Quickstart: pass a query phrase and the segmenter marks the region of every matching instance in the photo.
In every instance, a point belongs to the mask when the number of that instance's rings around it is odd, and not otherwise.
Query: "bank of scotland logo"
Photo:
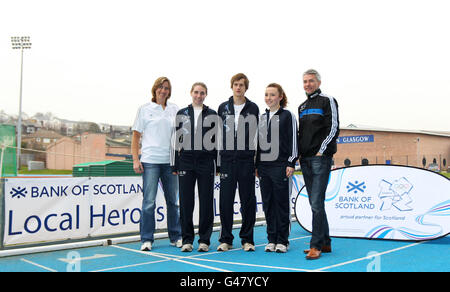
[[[21,197],[25,198],[27,193],[27,192],[26,188],[16,187],[18,188],[12,188],[12,191],[10,193],[12,196],[12,198],[18,198],[20,199]]]
[[[215,182],[214,190],[215,189],[216,190],[220,190],[220,182]]]
[[[349,181],[346,187],[348,193],[353,192],[356,194],[359,192],[364,193],[364,192],[366,188],[365,182],[361,182],[355,181],[354,183],[350,182]]]

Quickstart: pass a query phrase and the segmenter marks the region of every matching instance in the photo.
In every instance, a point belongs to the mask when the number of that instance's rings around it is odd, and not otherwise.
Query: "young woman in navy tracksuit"
[[[217,125],[217,113],[202,103],[207,96],[207,88],[205,84],[198,82],[193,85],[191,90],[192,104],[178,111],[176,120],[175,131],[173,138],[173,147],[171,159],[171,164],[173,173],[178,175],[179,181],[180,216],[183,244],[180,251],[187,252],[193,251],[194,231],[193,217],[195,197],[195,187],[196,181],[198,186],[199,208],[199,244],[198,251],[205,252],[209,250],[210,240],[213,227],[214,216],[213,209],[213,200],[215,171],[215,163],[217,155],[216,138],[214,127]]]
[[[295,116],[289,111],[284,109],[287,103],[287,98],[281,86],[275,83],[272,83],[267,86],[265,94],[265,101],[268,107],[265,113],[261,116],[259,124],[258,149],[256,165],[257,169],[257,174],[260,180],[261,193],[267,226],[268,241],[265,250],[269,252],[274,251],[283,253],[287,251],[289,244],[288,238],[290,233],[291,211],[290,206],[291,178],[293,174],[296,161],[298,157],[297,150],[297,122]]]

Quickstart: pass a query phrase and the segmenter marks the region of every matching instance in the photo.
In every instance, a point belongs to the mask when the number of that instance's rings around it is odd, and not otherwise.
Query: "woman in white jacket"
[[[165,77],[160,77],[155,82],[152,89],[152,100],[139,108],[137,114],[132,130],[133,130],[132,143],[133,167],[135,172],[143,175],[143,193],[142,214],[140,224],[140,232],[142,245],[140,250],[147,251],[152,250],[152,244],[154,240],[155,222],[155,201],[158,188],[158,183],[161,179],[162,187],[167,205],[167,226],[171,245],[181,247],[181,232],[178,199],[178,180],[177,176],[172,174],[170,164],[170,156],[171,138],[174,127],[175,116],[178,110],[177,106],[167,101],[170,97],[171,93],[171,85],[169,79]],[[139,151],[141,147],[141,157],[139,160]]]

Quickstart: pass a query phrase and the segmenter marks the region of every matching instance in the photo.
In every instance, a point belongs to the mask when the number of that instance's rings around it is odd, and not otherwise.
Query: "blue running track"
[[[217,252],[218,241],[218,232],[213,233],[210,252],[202,253],[196,251],[197,244],[194,244],[194,251],[190,253],[183,253],[177,248],[170,246],[168,239],[155,240],[152,252],[140,252],[140,242],[127,243],[107,246],[102,246],[7,257],[0,258],[0,272],[63,272],[70,271],[93,272],[247,272],[308,272],[312,271],[341,272],[355,271],[362,272],[371,271],[392,272],[402,271],[409,272],[428,271],[450,272],[450,236],[427,242],[408,242],[339,238],[334,238],[332,242],[333,252],[329,254],[323,254],[319,260],[306,260],[303,250],[309,247],[310,234],[302,229],[297,223],[293,221],[290,239],[290,247],[287,253],[283,254],[265,252],[266,236],[265,226],[255,227],[255,236],[256,252],[244,252],[241,248],[238,233],[239,229],[234,230],[235,240],[233,250],[226,252]]]

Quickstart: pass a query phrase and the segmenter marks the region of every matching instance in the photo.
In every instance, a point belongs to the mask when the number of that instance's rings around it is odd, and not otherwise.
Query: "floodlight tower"
[[[11,37],[12,49],[20,49],[21,53],[21,62],[20,83],[20,87],[19,108],[19,112],[17,126],[17,169],[21,168],[20,167],[21,138],[22,126],[22,91],[23,69],[23,51],[26,49],[31,49],[32,44],[28,35],[23,37]]]

